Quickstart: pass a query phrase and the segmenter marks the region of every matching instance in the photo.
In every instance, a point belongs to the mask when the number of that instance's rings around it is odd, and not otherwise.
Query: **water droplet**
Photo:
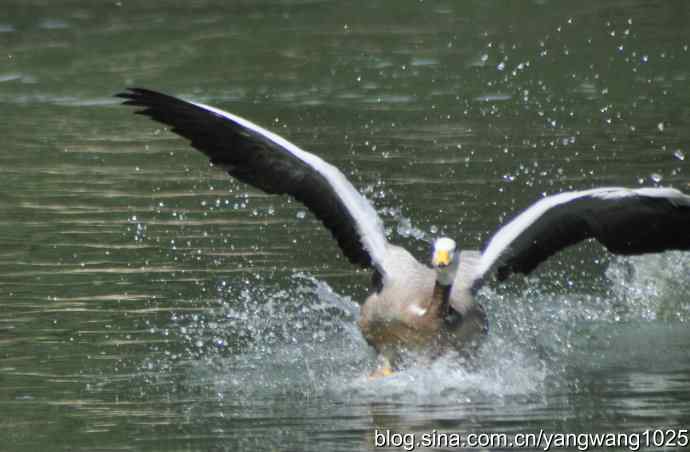
[[[659,122],[657,126],[658,130],[661,132],[665,131],[664,130],[664,126],[665,127],[663,122]]]
[[[304,219],[306,216],[306,212],[301,210],[296,213],[296,217],[299,219]]]
[[[682,161],[685,160],[685,155],[683,151],[679,149],[676,149],[673,154],[673,156],[677,159]]]
[[[498,64],[496,68],[498,69],[496,70],[503,71],[505,68],[505,64],[506,63],[502,62]]]
[[[660,174],[656,173],[652,173],[650,176],[651,180],[655,183],[658,183],[662,181],[663,180],[663,176]]]

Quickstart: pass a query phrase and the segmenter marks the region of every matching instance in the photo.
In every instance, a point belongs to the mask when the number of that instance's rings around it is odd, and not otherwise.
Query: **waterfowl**
[[[484,309],[473,299],[476,293],[494,272],[501,281],[513,273],[528,274],[546,259],[560,250],[589,238],[595,238],[611,252],[626,255],[690,249],[690,196],[672,188],[640,188],[604,187],[545,196],[500,228],[480,251],[459,251],[451,238],[440,238],[434,242],[431,268],[419,262],[405,249],[390,243],[385,235],[382,221],[373,206],[353,186],[337,168],[279,136],[241,117],[207,105],[188,101],[147,89],[132,88],[115,96],[126,99],[123,104],[142,108],[136,112],[168,126],[171,131],[187,139],[214,164],[241,181],[268,193],[289,195],[304,204],[329,230],[350,262],[373,271],[372,292],[363,304],[358,324],[367,341],[379,353],[379,366],[374,375],[388,375],[399,365],[401,354],[408,350],[426,350],[432,355],[449,348],[461,350],[478,341],[488,329]]]

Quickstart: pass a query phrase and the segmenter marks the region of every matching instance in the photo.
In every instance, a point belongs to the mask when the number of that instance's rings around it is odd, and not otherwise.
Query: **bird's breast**
[[[361,311],[361,316],[358,322],[363,334],[369,343],[379,350],[388,345],[421,346],[429,345],[433,339],[437,337],[442,326],[442,320],[437,311],[436,307],[430,305],[428,297],[417,299],[391,300],[375,295],[368,299]]]

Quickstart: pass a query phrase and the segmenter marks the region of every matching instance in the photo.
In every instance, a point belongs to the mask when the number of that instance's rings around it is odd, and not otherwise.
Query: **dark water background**
[[[564,432],[638,431],[690,425],[690,254],[673,253],[629,259],[610,258],[594,243],[560,254],[529,279],[491,286],[480,294],[493,326],[479,366],[473,369],[448,359],[371,384],[364,378],[375,362],[355,327],[356,303],[364,298],[370,276],[350,266],[322,226],[298,203],[253,191],[213,169],[182,140],[118,104],[112,95],[128,86],[151,87],[217,106],[262,124],[340,167],[383,215],[392,241],[408,246],[421,259],[427,259],[428,240],[441,233],[455,237],[463,248],[478,248],[503,221],[544,194],[603,185],[672,186],[690,192],[690,4],[684,1],[358,2],[293,1],[177,2],[171,1],[61,2],[4,0],[0,12],[0,451],[45,451],[368,450],[376,427],[401,431],[524,432],[542,429]]]

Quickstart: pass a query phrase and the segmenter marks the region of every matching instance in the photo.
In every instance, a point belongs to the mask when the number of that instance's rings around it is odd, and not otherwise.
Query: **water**
[[[74,2],[5,2],[0,22],[0,130],[3,140],[0,164],[0,444],[7,451],[62,450],[366,450],[373,447],[375,428],[406,432],[528,432],[542,429],[561,432],[641,431],[650,428],[688,428],[690,416],[689,254],[675,253],[626,259],[612,258],[592,243],[559,255],[532,277],[489,286],[479,296],[489,312],[491,331],[479,364],[471,365],[449,355],[428,368],[414,368],[379,382],[365,379],[375,360],[355,327],[358,304],[365,296],[370,275],[350,267],[322,226],[298,203],[252,191],[212,168],[182,140],[118,104],[112,95],[127,86],[146,86],[210,103],[261,123],[340,167],[377,207],[392,239],[427,260],[430,239],[441,233],[455,237],[464,249],[478,248],[503,221],[545,193],[604,185],[688,187],[690,36],[686,26],[690,9],[684,2],[626,2],[498,2],[421,2],[417,3],[277,2],[115,2],[89,6]]]

